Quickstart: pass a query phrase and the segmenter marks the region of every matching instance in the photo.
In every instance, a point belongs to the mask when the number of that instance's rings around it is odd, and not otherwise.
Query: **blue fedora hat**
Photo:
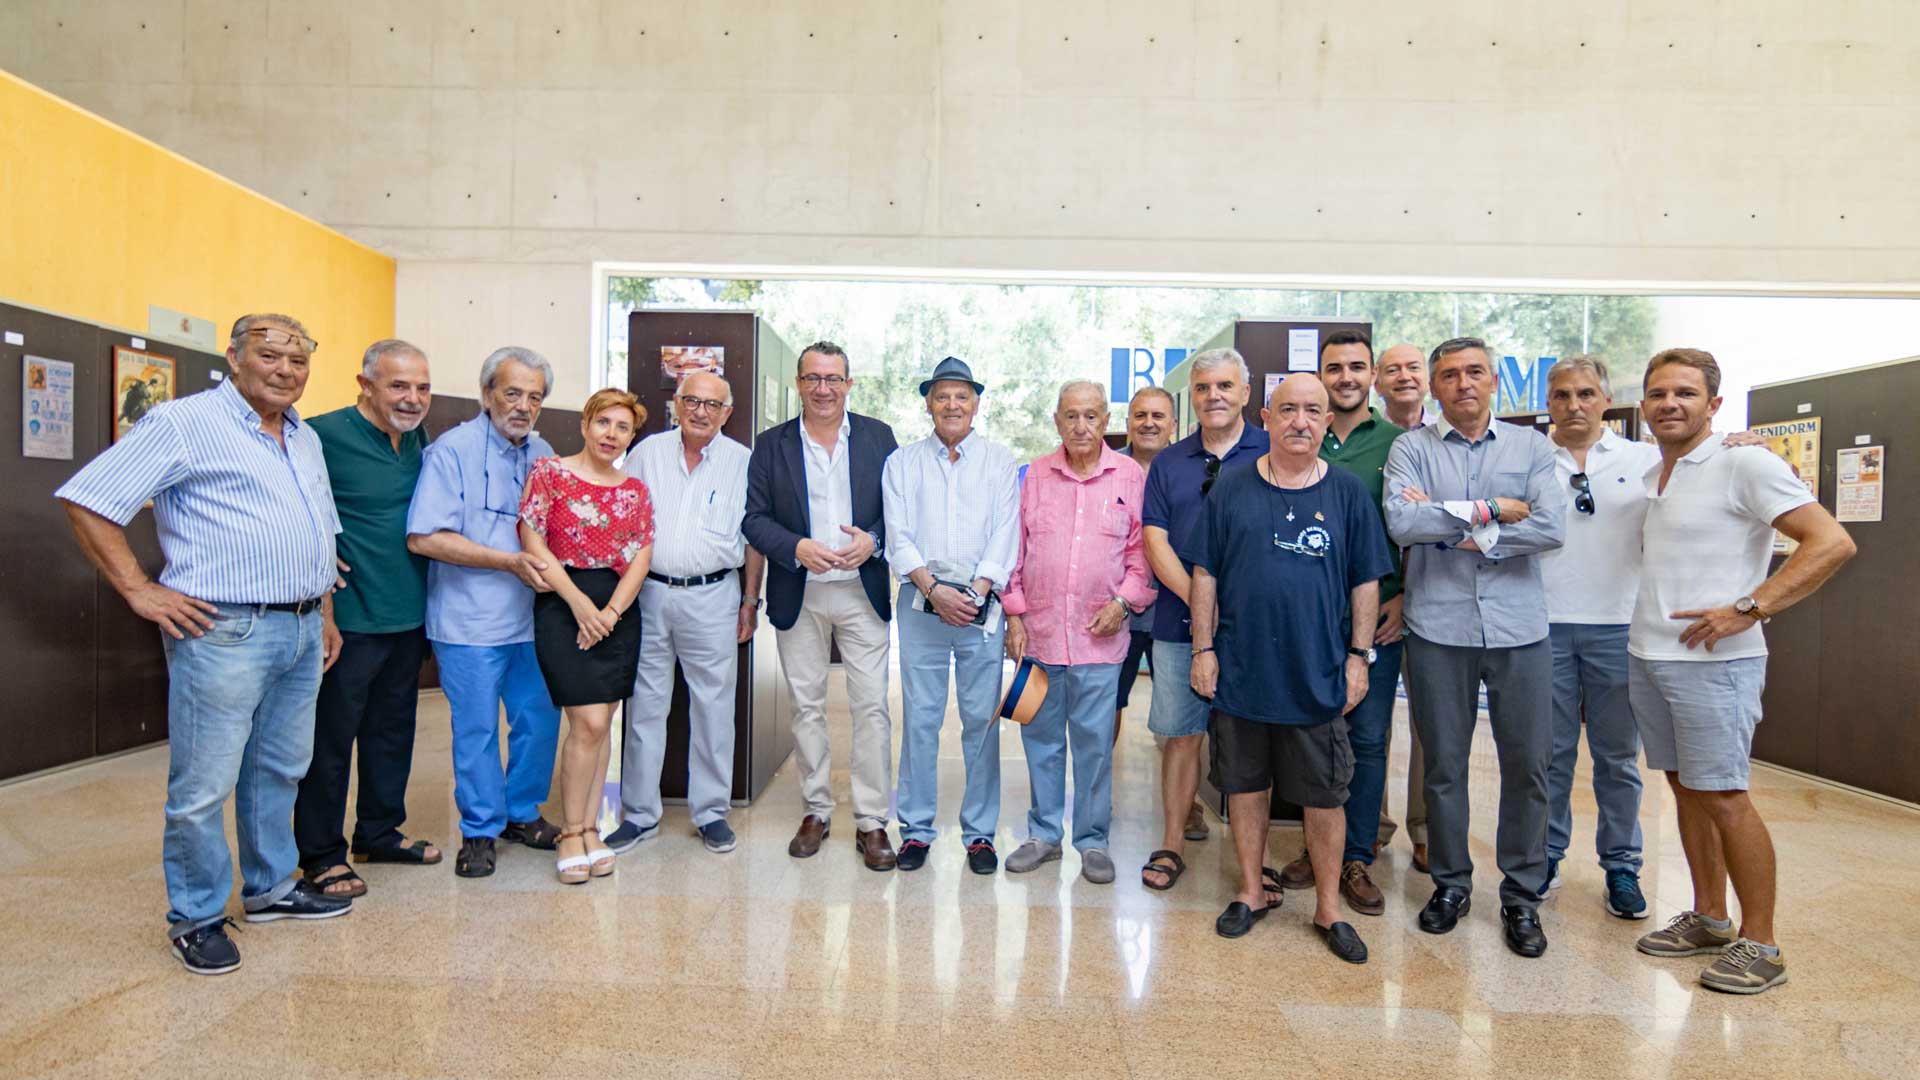
[[[983,384],[975,380],[968,364],[957,357],[947,356],[939,362],[929,378],[921,383],[919,389],[920,396],[925,397],[936,383],[942,381],[958,381],[966,383],[972,387],[977,394],[984,394],[985,388]]]
[[[1031,656],[1023,659],[1010,684],[999,712],[1000,717],[1022,725],[1030,723],[1043,703],[1048,691],[1048,678],[1046,672]]]

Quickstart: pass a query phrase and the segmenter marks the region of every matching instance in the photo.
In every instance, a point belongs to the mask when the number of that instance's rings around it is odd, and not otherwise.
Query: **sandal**
[[[442,861],[443,855],[430,841],[417,840],[409,844],[376,847],[354,850],[353,857],[358,861],[368,863],[393,863],[415,865],[434,865]]]
[[[591,835],[591,842],[583,840],[587,848],[591,877],[601,877],[610,875],[614,872],[616,855],[602,840],[597,828],[588,828],[582,833]]]
[[[306,873],[305,880],[325,896],[331,898],[352,899],[364,896],[367,891],[366,882],[347,864],[336,864],[317,873]],[[344,884],[345,888],[334,888]]]
[[[1278,872],[1270,867],[1263,867],[1261,873],[1264,880],[1263,891],[1269,897],[1273,898],[1267,906],[1267,910],[1279,908],[1284,901],[1285,891]]]
[[[1152,853],[1148,861],[1142,868],[1142,884],[1151,889],[1162,891],[1170,890],[1174,886],[1185,871],[1186,865],[1181,855],[1169,850],[1159,850]],[[1156,884],[1148,880],[1145,875],[1150,872],[1162,873],[1167,879],[1164,884]]]
[[[474,878],[490,876],[495,872],[497,855],[495,840],[490,837],[470,837],[464,839],[456,860],[456,874],[461,877]]]
[[[591,859],[584,851],[585,844],[584,837],[586,830],[568,830],[560,833],[556,843],[556,848],[570,839],[581,838],[584,852],[579,855],[561,856],[556,860],[556,871],[558,879],[563,884],[580,884],[589,881]]]

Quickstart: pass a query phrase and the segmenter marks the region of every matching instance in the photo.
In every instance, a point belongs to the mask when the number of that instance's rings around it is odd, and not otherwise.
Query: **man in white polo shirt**
[[[1661,462],[1645,474],[1648,500],[1642,576],[1629,637],[1629,691],[1649,767],[1667,772],[1694,887],[1693,908],[1637,942],[1641,952],[1663,957],[1720,954],[1698,977],[1703,986],[1726,992],[1756,994],[1787,981],[1784,959],[1773,935],[1776,860],[1770,836],[1747,793],[1751,740],[1760,716],[1767,650],[1760,624],[1817,590],[1856,550],[1846,531],[1814,499],[1783,461],[1759,447],[1728,448],[1711,436],[1711,422],[1720,405],[1720,369],[1709,352],[1671,348],[1653,356],[1647,368],[1642,410],[1661,448]],[[1800,544],[1776,574],[1766,576],[1775,528]],[[1736,933],[1727,912],[1726,885],[1730,875],[1744,920]]]

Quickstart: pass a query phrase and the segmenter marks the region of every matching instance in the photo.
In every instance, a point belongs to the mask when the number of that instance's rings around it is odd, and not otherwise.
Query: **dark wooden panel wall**
[[[159,631],[132,613],[79,552],[54,491],[111,442],[111,348],[134,344],[130,336],[82,322],[0,304],[0,329],[23,336],[23,345],[0,344],[0,449],[11,461],[0,481],[0,595],[0,677],[8,687],[9,708],[0,712],[0,779],[164,739],[166,680]],[[21,397],[24,354],[71,362],[75,373],[74,460],[27,459],[21,455]],[[212,372],[225,370],[224,358],[149,339],[143,350],[176,359],[176,395],[212,387]],[[150,511],[141,513],[127,529],[130,545],[151,574],[160,571],[159,549]]]
[[[1913,614],[1914,582],[1920,579],[1920,552],[1911,539],[1920,527],[1920,439],[1909,447],[1914,401],[1920,401],[1920,360],[1863,369],[1753,390],[1749,396],[1749,425],[1817,416],[1822,420],[1819,496],[1824,507],[1835,509],[1837,451],[1854,446],[1858,435],[1886,448],[1883,522],[1845,524],[1860,551],[1818,594],[1776,617],[1766,630],[1770,651],[1763,721],[1755,734],[1754,758],[1910,801],[1920,801],[1920,627]]]

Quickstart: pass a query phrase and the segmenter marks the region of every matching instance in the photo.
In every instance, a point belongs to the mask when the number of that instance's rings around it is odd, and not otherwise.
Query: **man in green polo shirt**
[[[325,674],[318,696],[312,759],[294,805],[294,828],[304,875],[331,896],[360,896],[367,885],[349,866],[344,824],[350,767],[357,739],[360,772],[352,853],[359,862],[439,863],[442,853],[429,841],[408,841],[401,832],[415,734],[418,678],[427,649],[424,627],[427,560],[406,549],[406,518],[428,438],[420,428],[430,403],[429,364],[424,352],[404,341],[388,339],[370,345],[363,356],[358,403],[311,419],[311,427],[320,439],[342,528],[337,543],[344,587],[333,595],[324,632],[342,639],[338,658]]]
[[[1386,777],[1387,750],[1403,647],[1402,583],[1399,548],[1388,540],[1394,571],[1379,583],[1380,611],[1366,697],[1346,716],[1354,765],[1346,806],[1346,840],[1340,890],[1347,903],[1361,914],[1381,915],[1385,907],[1384,895],[1370,879]],[[1367,486],[1385,531],[1383,504],[1384,466],[1395,439],[1406,433],[1370,405],[1376,371],[1370,341],[1358,331],[1335,331],[1322,341],[1319,375],[1331,402],[1331,420],[1320,450],[1320,458],[1355,475]],[[1283,888],[1311,889],[1316,880],[1305,850],[1281,871]]]

